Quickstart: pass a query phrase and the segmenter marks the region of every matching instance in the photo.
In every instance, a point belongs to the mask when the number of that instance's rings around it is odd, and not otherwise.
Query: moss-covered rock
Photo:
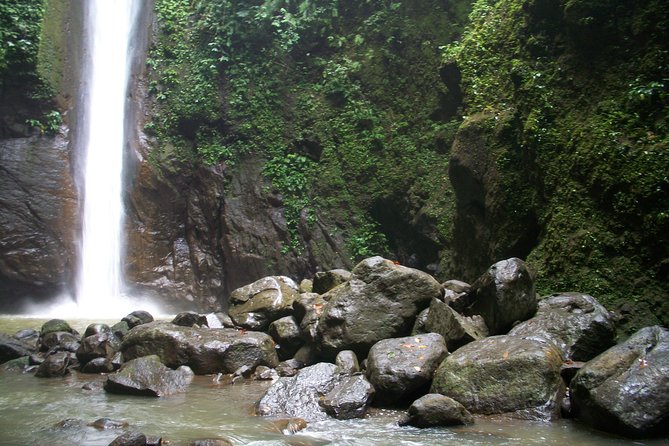
[[[564,394],[564,384],[560,376],[560,367],[562,363],[561,351],[550,343],[508,336],[494,336],[466,344],[444,360],[436,371],[430,392],[443,394],[456,400],[473,414],[497,414],[504,413],[518,417],[532,419],[553,419],[559,416],[560,402]]]

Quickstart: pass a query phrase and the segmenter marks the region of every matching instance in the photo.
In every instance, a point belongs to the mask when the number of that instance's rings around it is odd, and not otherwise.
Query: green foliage
[[[443,242],[447,236],[451,216],[438,212],[451,186],[443,179],[448,157],[434,148],[447,123],[431,121],[430,114],[439,108],[439,94],[446,91],[439,79],[440,54],[437,46],[447,43],[463,24],[467,8],[449,6],[447,11],[440,1],[426,1],[416,5],[372,0],[355,3],[332,0],[194,1],[189,4],[167,0],[156,1],[159,29],[157,45],[151,50],[149,63],[152,73],[151,93],[155,96],[159,112],[148,128],[167,146],[176,148],[182,158],[213,164],[223,161],[230,167],[246,152],[268,160],[263,171],[283,200],[289,235],[284,249],[300,252],[299,228],[320,214],[344,228],[357,225],[356,221],[374,221],[369,214],[373,204],[395,197],[412,201],[415,212],[429,208],[430,237]],[[365,224],[362,233],[354,233],[353,251],[362,252],[365,246],[376,249],[383,244]]]
[[[53,110],[44,115],[41,119],[27,119],[26,124],[30,127],[37,128],[41,134],[54,135],[58,133],[62,124],[62,117],[59,111]]]
[[[39,38],[41,29],[40,25],[44,9],[43,0],[4,0],[0,4],[0,40],[2,44],[0,48],[0,78],[3,82],[0,86],[4,86],[8,80],[13,83],[26,79],[35,79],[34,67],[37,61],[37,55],[39,44]]]
[[[543,232],[529,259],[539,271],[539,288],[544,293],[566,290],[588,291],[613,308],[634,299],[641,309],[654,307],[666,294],[666,270],[669,198],[669,144],[667,103],[669,70],[664,37],[669,30],[668,14],[659,1],[647,0],[618,9],[605,2],[546,3],[533,0],[479,0],[474,3],[469,24],[460,41],[442,48],[444,60],[457,63],[462,72],[467,114],[489,111],[513,116],[513,124],[504,137],[513,139],[508,152],[499,155],[504,180],[510,185],[523,175],[521,185],[540,192],[540,199],[526,202],[539,217]],[[646,309],[638,317],[650,317]],[[669,309],[665,309],[663,317],[667,320]],[[627,282],[634,276],[636,285]]]
[[[353,228],[352,233],[348,240],[348,243],[351,254],[351,259],[356,262],[369,257],[378,255],[387,256],[389,252],[388,241],[386,237],[379,229],[378,225],[371,223],[363,223]]]

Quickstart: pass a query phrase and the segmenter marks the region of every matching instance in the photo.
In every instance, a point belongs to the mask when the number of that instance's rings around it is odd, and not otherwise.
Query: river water
[[[140,397],[107,394],[101,387],[105,376],[73,373],[64,378],[42,379],[18,372],[0,371],[0,445],[107,445],[117,436],[123,433],[123,429],[100,430],[86,425],[102,417],[129,423],[127,429],[161,437],[173,446],[184,445],[195,439],[225,437],[237,445],[358,445],[362,446],[385,445],[419,446],[461,445],[465,446],[540,445],[570,446],[581,445],[603,446],[622,445],[669,445],[669,440],[632,441],[597,433],[569,420],[550,423],[478,418],[476,424],[467,427],[422,429],[396,426],[400,411],[374,409],[366,419],[343,421],[334,420],[311,424],[297,434],[284,434],[273,420],[252,415],[254,406],[270,383],[255,381],[238,381],[234,385],[222,379],[218,384],[209,376],[197,376],[186,393],[160,398]],[[0,332],[13,333],[21,328],[39,328],[44,320],[0,316]],[[69,323],[82,332],[91,321],[77,320]],[[65,419],[77,419],[62,427],[57,425]],[[92,390],[82,388],[87,384]]]

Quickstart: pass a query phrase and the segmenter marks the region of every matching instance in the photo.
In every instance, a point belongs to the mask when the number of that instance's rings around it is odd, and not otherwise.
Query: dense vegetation
[[[467,132],[479,132],[499,174],[492,183],[495,198],[503,202],[496,224],[522,231],[531,219],[532,233],[520,248],[500,233],[496,240],[478,240],[491,255],[473,260],[479,267],[508,254],[524,256],[538,272],[540,293],[577,289],[591,294],[622,314],[627,330],[658,322],[669,325],[669,196],[668,105],[669,97],[669,11],[660,0],[458,0],[363,0],[355,3],[332,0],[155,0],[156,29],[147,64],[153,112],[145,130],[157,139],[151,158],[158,168],[176,159],[181,165],[215,165],[230,173],[249,156],[264,159],[264,173],[282,199],[290,234],[283,249],[300,253],[298,223],[326,216],[332,231],[343,231],[353,260],[378,253],[424,269],[439,264],[441,278],[475,278],[458,260],[474,253],[454,244],[454,223],[465,209],[457,209],[448,171],[452,142]],[[57,130],[61,118],[50,99],[58,88],[61,0],[7,0],[0,3],[0,92],[5,107],[23,104],[17,119],[43,131]],[[16,134],[8,124],[8,111],[3,109],[2,137]]]
[[[34,128],[43,133],[57,133],[61,124],[61,114],[56,108],[53,99],[59,86],[58,81],[62,68],[58,63],[60,59],[57,47],[60,43],[60,32],[53,29],[60,24],[63,5],[61,0],[4,0],[0,5],[0,81],[0,118],[0,136],[20,136],[24,127],[28,129]],[[45,14],[45,10],[49,10],[50,15]]]
[[[424,264],[437,261],[438,249],[447,242],[451,215],[446,151],[457,125],[441,112],[440,97],[447,93],[439,78],[440,45],[456,38],[467,15],[467,1],[447,5],[438,1],[405,2],[391,1],[340,2],[334,1],[194,1],[189,5],[173,0],[159,0],[156,4],[160,28],[156,45],[151,51],[149,63],[154,70],[150,88],[160,111],[148,126],[183,159],[198,158],[209,164],[223,163],[230,168],[249,152],[266,159],[264,172],[283,197],[291,238],[284,249],[301,250],[294,232],[301,214],[313,219],[316,212],[329,214],[348,235],[350,253],[355,258],[392,251],[404,259],[417,252]],[[420,220],[425,230],[415,231],[412,220]]]
[[[578,0],[475,0],[464,32],[470,2],[331,1],[195,1],[157,0],[159,34],[148,63],[154,68],[151,89],[160,110],[149,126],[179,158],[232,167],[249,152],[266,158],[265,173],[284,198],[286,216],[293,231],[301,215],[329,214],[346,233],[352,257],[383,253],[422,267],[441,260],[443,276],[460,272],[452,260],[453,196],[447,175],[449,147],[463,116],[490,116],[507,126],[489,146],[502,174],[498,187],[508,196],[507,219],[531,213],[539,229],[532,245],[522,250],[539,273],[541,292],[581,289],[628,314],[629,325],[657,322],[652,310],[666,324],[667,240],[669,225],[667,127],[668,69],[666,41],[668,16],[660,1],[624,2],[589,2]],[[294,236],[284,249],[301,250]]]
[[[444,54],[447,63],[455,61],[461,69],[467,114],[486,113],[509,116],[511,131],[505,134],[508,148],[496,154],[506,184],[514,186],[511,194],[538,215],[541,234],[528,259],[538,269],[541,291],[583,290],[627,314],[628,327],[668,321],[667,285],[669,272],[669,135],[669,55],[665,37],[669,34],[669,12],[658,0],[632,1],[483,0],[475,2],[466,33],[461,40],[447,47]]]

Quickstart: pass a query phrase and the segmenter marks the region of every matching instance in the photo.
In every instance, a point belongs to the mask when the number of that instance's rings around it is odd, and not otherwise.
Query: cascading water
[[[106,316],[127,310],[123,296],[123,273],[122,264],[124,214],[122,198],[122,188],[124,149],[126,145],[125,124],[126,101],[131,68],[131,35],[141,2],[134,0],[88,0],[86,21],[88,32],[89,66],[84,69],[86,85],[83,126],[84,160],[83,183],[84,187],[82,236],[76,295],[78,315],[92,316],[99,315]]]

